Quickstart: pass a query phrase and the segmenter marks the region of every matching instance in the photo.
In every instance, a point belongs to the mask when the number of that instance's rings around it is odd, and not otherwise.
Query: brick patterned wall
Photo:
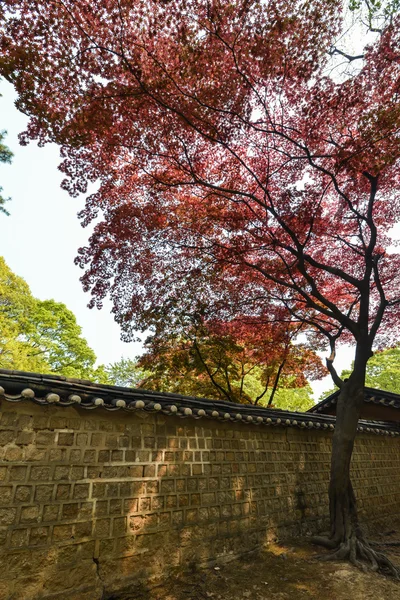
[[[215,560],[224,560],[254,548],[274,536],[317,530],[326,525],[328,501],[327,496],[331,434],[319,431],[237,424],[206,420],[183,419],[139,411],[133,414],[36,405],[31,402],[16,403],[2,402],[0,425],[0,600],[29,600],[45,598],[49,600],[97,600],[130,585],[140,588],[151,585],[174,569],[186,569]],[[398,438],[364,434],[358,436],[353,464],[353,475],[362,518],[369,520],[385,514],[389,517],[400,513],[400,442]]]

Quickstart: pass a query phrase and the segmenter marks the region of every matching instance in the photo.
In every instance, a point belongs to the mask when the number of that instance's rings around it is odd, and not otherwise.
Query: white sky
[[[15,94],[12,85],[0,80],[0,130],[6,129],[8,133],[5,142],[15,154],[11,165],[0,165],[0,184],[3,188],[3,196],[13,198],[7,207],[11,214],[8,218],[0,213],[0,253],[14,272],[25,279],[35,296],[41,299],[53,299],[65,303],[74,313],[86,339],[97,355],[99,363],[109,363],[119,360],[121,356],[133,358],[140,353],[140,344],[128,344],[121,341],[119,327],[114,321],[108,304],[101,311],[86,308],[90,297],[83,292],[79,279],[82,272],[73,262],[79,247],[86,244],[89,232],[81,227],[76,214],[83,208],[84,196],[74,200],[60,186],[63,176],[57,168],[60,161],[58,147],[52,144],[40,149],[33,143],[26,147],[19,146],[17,135],[25,129],[27,118],[14,107]],[[339,373],[345,368],[349,368],[353,357],[350,349],[340,349],[335,365]],[[315,401],[326,390],[332,388],[332,382],[329,376],[313,385]]]
[[[100,363],[114,362],[122,356],[133,358],[140,353],[140,345],[123,343],[120,339],[119,327],[115,323],[107,305],[101,311],[88,309],[89,295],[83,292],[79,279],[83,271],[73,264],[78,248],[86,243],[90,231],[82,229],[76,214],[83,208],[84,196],[74,200],[60,186],[63,176],[57,167],[60,162],[58,146],[52,145],[40,148],[33,143],[26,147],[19,146],[17,135],[25,129],[27,118],[15,109],[14,102],[16,96],[11,85],[4,81],[0,81],[0,130],[8,130],[5,143],[15,154],[11,165],[0,165],[0,185],[3,189],[3,196],[13,198],[6,207],[10,214],[9,218],[0,213],[0,253],[14,272],[25,279],[35,296],[41,299],[53,299],[65,303],[74,313],[90,346],[94,349]]]

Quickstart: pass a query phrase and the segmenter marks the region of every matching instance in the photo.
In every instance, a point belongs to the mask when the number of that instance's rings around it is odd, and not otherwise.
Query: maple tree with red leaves
[[[62,146],[64,186],[73,196],[86,192],[88,184],[96,181],[99,190],[89,196],[81,216],[84,224],[96,222],[89,246],[80,250],[79,263],[85,270],[83,285],[93,296],[92,304],[100,307],[105,296],[112,298],[116,319],[129,339],[134,328],[156,327],[161,314],[190,312],[191,295],[186,290],[196,288],[196,302],[212,304],[215,317],[225,321],[232,302],[243,314],[264,324],[284,311],[292,322],[301,324],[316,349],[328,342],[332,353],[326,363],[340,391],[333,443],[330,488],[331,536],[317,540],[333,550],[332,557],[365,563],[398,576],[398,570],[367,543],[358,525],[356,503],[350,477],[350,464],[362,402],[366,365],[374,347],[390,343],[398,336],[400,256],[390,250],[390,228],[399,221],[400,161],[400,20],[394,13],[360,56],[350,57],[334,45],[343,27],[340,1],[176,0],[103,0],[95,3],[84,0],[4,0],[2,6],[0,73],[13,83],[18,93],[17,107],[31,117],[22,141],[55,142]],[[354,368],[347,382],[341,380],[333,367],[336,345],[343,341],[355,344]],[[358,59],[358,68],[337,80],[330,74],[332,55],[339,52],[341,58]]]
[[[145,353],[139,358],[138,366],[148,373],[140,383],[140,387],[150,389],[257,405],[272,406],[278,389],[282,386],[287,389],[306,388],[309,379],[317,379],[327,374],[320,358],[304,344],[294,343],[300,328],[283,323],[266,324],[262,326],[237,318],[227,322],[206,320],[203,315],[208,311],[205,306],[201,314],[183,315],[170,331],[162,320],[162,328],[146,340]],[[294,399],[292,409],[298,408]]]

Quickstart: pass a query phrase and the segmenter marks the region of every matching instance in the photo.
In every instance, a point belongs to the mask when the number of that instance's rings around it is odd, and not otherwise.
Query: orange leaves
[[[325,371],[318,356],[304,345],[291,343],[296,336],[297,328],[289,324],[281,323],[257,325],[245,317],[237,317],[231,321],[209,320],[203,319],[199,314],[181,320],[179,329],[170,330],[161,324],[155,335],[147,339],[145,354],[140,358],[140,364],[150,373],[142,387],[234,401],[267,404],[273,389],[304,387],[307,383],[307,377],[314,379],[324,375]]]

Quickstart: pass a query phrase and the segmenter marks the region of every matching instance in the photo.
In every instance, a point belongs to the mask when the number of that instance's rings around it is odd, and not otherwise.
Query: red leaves
[[[32,117],[23,140],[55,141],[62,145],[64,186],[73,196],[86,192],[88,183],[98,182],[99,190],[90,196],[81,215],[84,225],[100,217],[88,247],[80,250],[78,263],[86,269],[83,281],[98,305],[108,293],[113,299],[116,318],[129,339],[133,328],[159,327],[163,318],[172,320],[208,304],[216,322],[229,323],[239,315],[258,321],[261,332],[270,319],[299,321],[315,335],[360,337],[368,328],[373,338],[383,317],[382,308],[388,298],[387,315],[397,315],[398,255],[379,257],[390,242],[388,231],[398,219],[400,105],[399,38],[398,18],[366,53],[360,72],[340,83],[325,76],[329,52],[339,28],[341,3],[335,1],[289,2],[202,2],[104,0],[95,8],[86,0],[58,3],[23,0],[7,3],[9,11],[0,31],[1,57],[0,72],[17,86],[19,107]]]
[[[287,323],[266,324],[262,327],[246,318],[237,317],[230,321],[205,320],[199,313],[190,317],[180,319],[179,328],[175,326],[171,332],[165,324],[152,336],[147,340],[145,353],[140,360],[140,365],[146,369],[149,375],[140,385],[147,388],[240,402],[260,403],[266,405],[279,387],[294,388],[307,386],[307,377],[314,379],[323,376],[326,372],[318,356],[304,345],[291,343],[296,336],[298,329]]]

